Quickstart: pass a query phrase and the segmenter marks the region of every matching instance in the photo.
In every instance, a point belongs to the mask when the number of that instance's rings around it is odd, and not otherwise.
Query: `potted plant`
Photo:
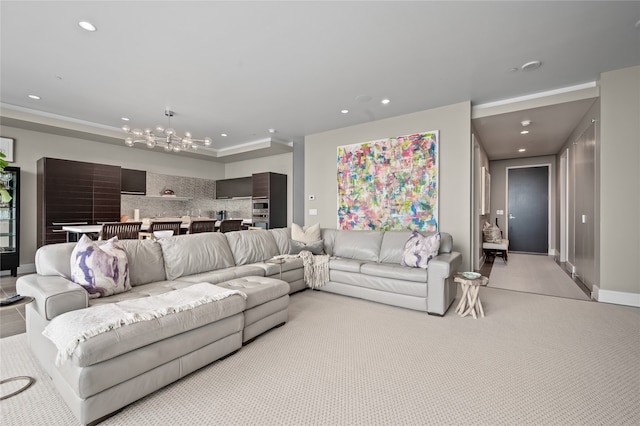
[[[7,156],[2,152],[0,152],[0,177],[4,178],[0,180],[0,203],[7,203],[11,201],[12,197],[7,189],[5,185],[4,174],[5,169],[8,165],[8,162],[3,159]]]

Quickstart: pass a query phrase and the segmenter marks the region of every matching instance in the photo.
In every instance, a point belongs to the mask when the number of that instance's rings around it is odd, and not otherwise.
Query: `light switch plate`
[[[318,214],[318,213],[317,209],[309,209],[309,215],[310,215],[314,216]]]

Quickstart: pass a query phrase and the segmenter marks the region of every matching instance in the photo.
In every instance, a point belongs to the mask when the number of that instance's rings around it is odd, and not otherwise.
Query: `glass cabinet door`
[[[0,179],[11,196],[11,200],[7,202],[0,202],[0,253],[2,256],[2,270],[11,269],[14,274],[18,264],[19,236],[19,176],[19,168],[11,167],[7,167],[4,172],[0,173]]]

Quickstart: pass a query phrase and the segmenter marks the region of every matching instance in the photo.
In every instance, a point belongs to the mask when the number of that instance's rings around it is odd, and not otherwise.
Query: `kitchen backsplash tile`
[[[191,216],[202,216],[215,218],[218,211],[223,210],[227,211],[227,218],[242,218],[249,219],[252,215],[251,199],[227,200],[215,200],[215,180],[157,174],[147,172],[147,196],[121,194],[121,215],[127,215],[131,220],[134,216],[134,209],[140,209],[140,218]],[[160,197],[165,189],[171,189],[177,198]]]

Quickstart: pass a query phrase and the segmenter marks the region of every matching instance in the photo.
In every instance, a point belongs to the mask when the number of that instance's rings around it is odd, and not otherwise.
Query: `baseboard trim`
[[[18,267],[17,272],[18,275],[34,273],[36,273],[35,263],[31,263],[33,264],[22,264]],[[2,271],[0,272],[0,276],[9,276],[11,275],[11,271],[5,270],[7,271]]]
[[[640,294],[636,293],[622,292],[607,290],[602,290],[597,286],[593,287],[592,297],[599,302],[636,307],[640,307]]]

